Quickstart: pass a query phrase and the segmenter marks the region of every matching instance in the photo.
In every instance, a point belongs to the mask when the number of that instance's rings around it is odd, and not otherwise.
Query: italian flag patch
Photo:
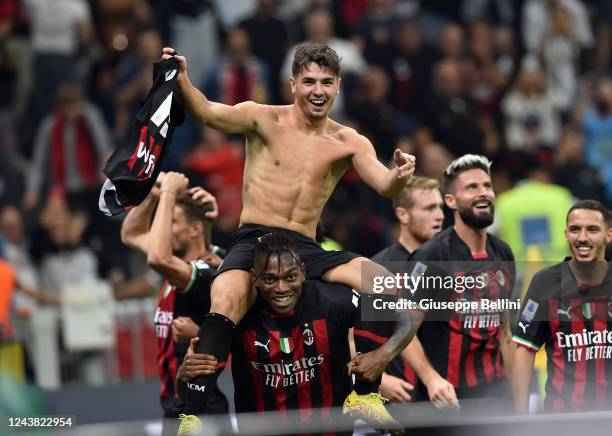
[[[291,353],[291,352],[293,348],[293,338],[281,338],[280,341],[280,347],[283,353]]]

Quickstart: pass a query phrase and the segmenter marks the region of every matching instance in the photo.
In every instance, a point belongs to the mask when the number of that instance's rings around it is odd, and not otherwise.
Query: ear
[[[254,268],[251,268],[250,270],[251,276],[251,280],[252,284],[254,284],[256,280],[257,276],[256,272]]]
[[[448,207],[452,210],[456,210],[456,200],[454,195],[450,194],[445,194],[444,196],[444,200],[447,207]]]
[[[337,95],[339,95],[340,91],[341,81],[342,81],[341,77],[338,77],[338,88]]]
[[[408,224],[410,220],[410,216],[406,209],[402,207],[396,207],[395,210],[395,214],[398,220],[401,224],[406,225]]]
[[[292,75],[289,79],[290,89],[291,89],[291,93],[295,95],[296,93],[296,81],[294,77]]]
[[[607,229],[605,240],[608,245],[611,241],[612,243],[612,227],[611,227]]]
[[[190,233],[190,237],[195,237],[200,238],[198,237],[203,237],[204,227],[202,222],[200,221],[194,221],[194,222],[191,226]]]
[[[307,277],[307,268],[305,263],[301,263],[301,266],[300,264],[304,277],[305,280]]]

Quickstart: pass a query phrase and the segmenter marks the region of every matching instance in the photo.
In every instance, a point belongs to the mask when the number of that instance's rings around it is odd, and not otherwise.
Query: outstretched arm
[[[163,51],[162,59],[168,59],[172,57],[177,61],[179,68],[179,74],[177,78],[177,85],[188,113],[196,120],[224,133],[241,133],[245,134],[256,130],[255,114],[260,106],[253,102],[245,102],[232,106],[209,101],[206,97],[190,80],[187,73],[187,62],[185,56],[179,56],[173,48],[165,47]]]
[[[411,155],[402,152],[397,148],[394,153],[394,159],[396,166],[392,169],[386,168],[377,158],[374,147],[368,139],[363,136],[359,135],[357,141],[357,151],[353,156],[352,163],[357,172],[366,183],[380,194],[386,197],[391,198],[398,194],[404,187],[414,172],[415,166],[415,158]]]

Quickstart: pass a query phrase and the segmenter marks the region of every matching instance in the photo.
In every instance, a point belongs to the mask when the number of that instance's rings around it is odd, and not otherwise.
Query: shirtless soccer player
[[[328,116],[340,86],[340,60],[332,49],[323,45],[303,45],[296,50],[290,83],[295,102],[286,106],[260,105],[250,101],[231,106],[209,101],[190,81],[187,72],[187,60],[171,48],[163,48],[163,59],[174,57],[180,67],[177,84],[187,110],[194,119],[225,133],[240,133],[246,136],[246,159],[244,172],[243,205],[239,229],[235,232],[229,252],[219,269],[211,291],[211,310],[200,329],[196,353],[214,355],[222,368],[227,359],[235,326],[254,302],[256,295],[249,284],[253,248],[258,238],[272,231],[285,231],[295,238],[309,278],[321,278],[325,281],[345,284],[361,292],[371,292],[371,281],[366,277],[362,284],[362,264],[370,263],[367,269],[371,274],[388,275],[387,271],[367,259],[348,252],[324,252],[315,241],[316,228],[323,208],[337,183],[351,164],[366,183],[381,194],[390,198],[400,192],[414,171],[415,158],[396,149],[394,156],[396,167],[390,170],[378,161],[372,143],[354,130],[331,120]],[[215,375],[196,378],[191,382],[187,393],[186,412],[179,434],[188,434],[190,428],[199,421],[191,416],[203,412],[203,406],[221,369]],[[395,333],[385,344],[372,353],[372,362],[390,361],[409,341],[414,332],[410,316],[406,314],[399,323]],[[358,391],[358,396],[351,394],[353,409],[366,410],[367,414],[386,414],[379,396]],[[378,368],[372,372],[379,376],[384,368]]]

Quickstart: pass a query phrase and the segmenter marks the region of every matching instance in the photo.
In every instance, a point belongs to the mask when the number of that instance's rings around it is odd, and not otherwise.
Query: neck
[[[400,230],[400,235],[398,241],[406,250],[412,253],[418,249],[422,244],[415,239],[407,230],[403,224]]]
[[[608,263],[603,259],[583,262],[572,259],[569,265],[579,285],[586,284],[584,285],[593,284],[599,284],[603,283],[604,278],[608,270]]]
[[[316,119],[309,118],[297,104],[298,103],[294,102],[292,112],[298,126],[302,128],[307,131],[314,132],[320,132],[324,130],[327,126],[328,120],[329,120],[328,116]]]
[[[188,249],[186,253],[183,257],[183,261],[189,262],[200,259],[210,253],[209,248],[205,245],[203,239],[201,242],[192,244]]]
[[[455,213],[455,220],[454,229],[458,235],[469,248],[472,253],[479,253],[486,252],[487,232],[487,228],[476,229],[469,226],[463,222],[457,213]]]

